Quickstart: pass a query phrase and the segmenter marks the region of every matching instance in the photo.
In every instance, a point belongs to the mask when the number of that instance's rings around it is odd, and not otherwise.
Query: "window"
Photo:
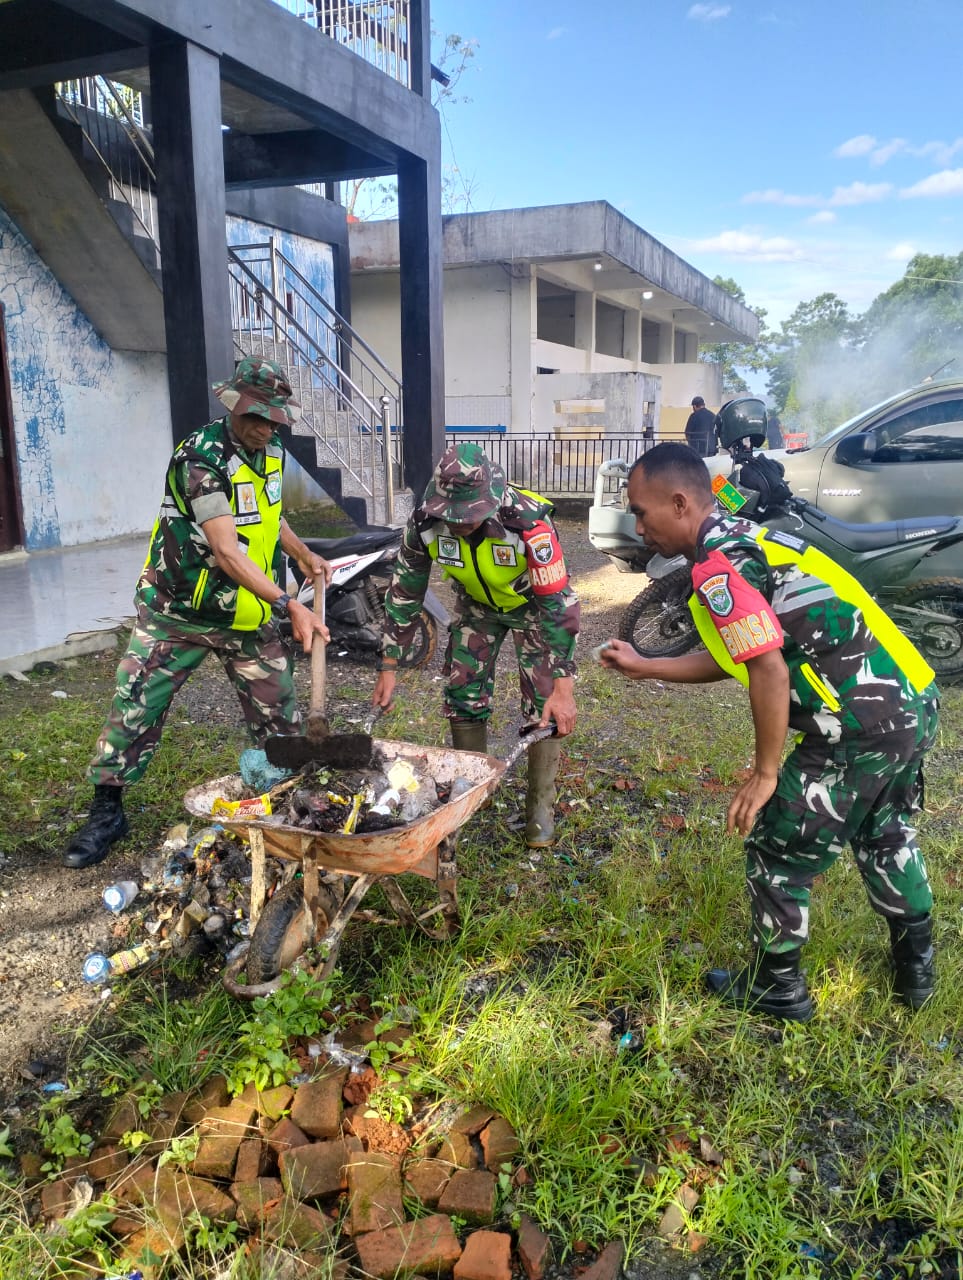
[[[878,446],[872,461],[882,463],[891,463],[963,461],[963,400],[957,399],[931,403],[913,409],[876,429]]]

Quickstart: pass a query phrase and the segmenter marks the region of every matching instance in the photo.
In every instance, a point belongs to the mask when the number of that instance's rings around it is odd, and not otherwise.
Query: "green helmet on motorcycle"
[[[760,448],[766,443],[768,418],[765,404],[761,399],[750,397],[741,397],[726,402],[720,409],[715,418],[715,431],[720,444],[729,450],[735,442],[747,438],[752,448]]]

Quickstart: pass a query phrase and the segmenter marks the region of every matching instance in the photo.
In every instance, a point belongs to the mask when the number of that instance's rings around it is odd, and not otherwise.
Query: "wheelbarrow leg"
[[[356,878],[352,887],[345,897],[335,917],[331,920],[323,937],[316,940],[314,945],[328,948],[327,957],[313,971],[317,979],[326,979],[334,969],[341,940],[348,922],[356,909],[372,885],[380,878],[375,874],[367,874]]]
[[[257,826],[250,826],[248,830],[248,839],[251,852],[252,880],[249,920],[251,931],[255,928],[266,901],[266,857],[263,833]]]
[[[428,936],[437,941],[447,940],[458,930],[460,923],[457,901],[457,868],[455,860],[457,837],[450,836],[443,839],[437,847],[437,873],[434,880],[438,893],[438,904],[420,915],[416,915],[406,895],[393,876],[384,876],[381,880],[381,886],[398,919],[402,924],[419,929]],[[438,926],[434,927],[425,922],[440,914],[443,922]]]

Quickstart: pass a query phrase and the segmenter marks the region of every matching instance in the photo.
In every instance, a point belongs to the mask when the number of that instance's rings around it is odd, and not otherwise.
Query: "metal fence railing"
[[[407,87],[411,88],[411,72],[409,48],[409,16],[410,0],[274,0],[282,7],[313,26],[323,34],[342,44],[389,76]]]
[[[455,432],[448,433],[448,443],[468,441],[479,444],[490,458],[502,467],[510,483],[552,497],[590,497],[594,494],[597,469],[604,462],[621,457],[630,464],[642,453],[661,441],[671,439],[684,441],[684,433],[659,433],[653,436],[637,435],[616,436],[585,433],[576,437],[550,434],[516,434],[493,432]],[[614,479],[606,485],[606,491],[617,492],[618,484]]]

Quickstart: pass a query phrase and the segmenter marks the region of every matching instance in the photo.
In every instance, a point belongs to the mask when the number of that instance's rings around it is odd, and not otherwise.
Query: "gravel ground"
[[[48,848],[21,850],[0,847],[0,1098],[11,1099],[32,1077],[24,1074],[30,1061],[47,1060],[53,1073],[62,1068],[69,1032],[89,1019],[101,1001],[100,989],[87,987],[79,977],[84,956],[97,947],[116,949],[125,944],[110,936],[113,923],[99,903],[103,887],[116,879],[138,878],[141,857],[152,850],[135,847],[131,838],[121,844],[104,864],[81,871],[69,871],[60,865],[62,832],[52,829]],[[581,653],[586,661],[589,649],[614,634],[620,611],[647,583],[643,575],[621,574],[589,544],[584,510],[558,519],[570,569],[583,603]],[[177,707],[193,721],[237,727],[239,750],[245,743],[235,695],[217,663],[209,662],[191,679],[179,695]],[[42,678],[52,688],[89,695],[96,688],[102,688],[105,712],[110,697],[116,653],[55,667]],[[370,670],[333,661],[329,669],[329,709],[336,723],[339,712],[359,710],[357,705],[338,698],[339,683],[367,689],[374,676]],[[416,710],[420,688],[435,686],[440,712],[440,676],[444,645],[443,637],[430,669],[408,691],[409,705]],[[15,712],[16,698],[33,699],[42,693],[35,680],[11,690]],[[309,664],[299,661],[296,672],[303,699],[307,699]],[[507,675],[512,663],[510,646],[501,659]],[[448,589],[441,586],[439,594],[450,604]],[[82,787],[76,792],[81,802],[87,795]],[[122,939],[125,925],[117,924]]]

